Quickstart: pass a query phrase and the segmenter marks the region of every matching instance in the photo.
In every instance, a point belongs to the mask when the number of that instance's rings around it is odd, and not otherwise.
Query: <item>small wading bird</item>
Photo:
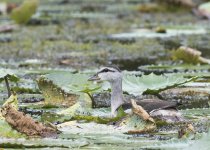
[[[116,66],[108,66],[102,68],[95,74],[88,79],[90,81],[95,81],[99,82],[103,81],[107,81],[110,83],[111,87],[111,116],[114,117],[117,115],[117,111],[120,106],[124,107],[123,108],[123,109],[127,109],[131,107],[131,105],[125,104],[124,105],[124,100],[122,87],[122,83],[123,75],[120,69]],[[164,120],[168,122],[177,122],[184,121],[184,120],[180,112],[178,112],[176,108],[177,104],[176,102],[171,102],[155,99],[147,99],[143,100],[137,101],[137,104],[141,106],[149,113],[151,117],[160,118],[158,119]]]

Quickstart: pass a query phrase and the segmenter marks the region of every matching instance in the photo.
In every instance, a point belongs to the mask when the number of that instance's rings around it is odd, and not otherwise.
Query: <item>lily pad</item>
[[[85,120],[86,122],[81,124],[76,121],[73,121],[68,122],[58,125],[59,130],[61,131],[65,131],[67,130],[72,132],[70,133],[97,133],[95,132],[102,133],[127,133],[132,134],[139,133],[148,132],[156,128],[156,125],[153,123],[145,121],[138,116],[138,115],[133,114],[131,115],[126,115],[128,116],[122,118],[118,117],[114,118],[106,118],[101,116],[83,115],[78,116],[78,115],[73,117],[74,119],[75,120]],[[98,109],[96,110],[92,110],[93,114],[94,113],[98,110],[98,115],[99,114],[100,114],[101,109]],[[106,131],[101,131],[101,128],[107,128],[110,130]],[[107,125],[107,123],[111,124],[112,123],[116,123],[117,125],[118,126],[112,125]]]
[[[38,81],[39,88],[41,89],[45,98],[45,102],[49,104],[72,106],[78,101],[80,94],[87,93],[92,99],[91,93],[98,92],[105,90],[110,90],[110,85],[106,83],[100,84],[95,84],[91,82],[87,81],[90,75],[84,74],[79,73],[75,74],[64,72],[58,72],[42,76]],[[197,77],[193,77],[188,79],[178,75],[163,75],[159,76],[154,74],[146,75],[139,77],[132,75],[126,75],[125,73],[123,80],[123,91],[136,96],[143,94],[156,94],[162,91],[167,89],[176,87],[192,81],[196,81]]]
[[[2,82],[6,76],[8,79],[9,80],[13,82],[15,82],[19,81],[19,79],[16,75],[15,72],[9,69],[0,69],[0,82]]]
[[[87,94],[82,94],[78,102],[72,106],[66,109],[59,112],[58,113],[58,114],[71,116],[72,117],[71,120],[86,120],[84,121],[89,122],[93,121],[97,123],[103,124],[107,124],[108,123],[117,121],[122,118],[122,117],[126,115],[123,110],[120,109],[119,108],[117,117],[112,118],[110,112],[111,112],[110,108],[99,108],[93,109],[92,106],[91,102],[92,102],[90,98]]]
[[[100,88],[100,85],[93,84],[92,82],[88,81],[89,75],[85,74],[81,74],[81,73],[74,74],[66,72],[62,72],[58,73],[53,73],[42,76],[41,80],[42,79],[50,81],[52,81],[52,84],[54,84],[58,86],[58,87],[62,87],[62,89],[66,92],[74,93],[83,92],[88,92],[95,91]],[[39,84],[39,81],[38,82]]]
[[[22,134],[13,129],[12,128],[5,120],[0,118],[0,127],[1,125],[0,132],[0,137],[15,138],[19,138],[24,137],[26,136]]]
[[[87,80],[89,76],[86,74],[74,74],[67,72],[60,72],[58,73],[53,73],[45,75],[38,79],[38,83],[39,87],[42,91],[45,98],[45,102],[49,104],[61,105],[70,106],[74,105],[78,100],[79,99],[79,95],[84,93],[88,93],[99,89],[101,87],[98,85],[96,85],[91,82],[87,81]]]
[[[61,148],[70,148],[68,149],[83,147],[89,145],[89,142],[85,139],[83,138],[74,140],[72,139],[52,139],[48,138],[42,139],[37,138],[33,139],[27,139],[23,138],[19,139],[7,139],[3,138],[2,140],[0,137],[0,147],[5,148],[14,148],[21,147],[28,148],[41,148],[45,147],[47,148],[52,147],[60,149]]]
[[[159,76],[152,73],[150,73],[152,74],[140,76],[142,77],[130,76],[131,75],[124,76],[123,83],[123,91],[127,92],[136,96],[138,95],[145,94],[157,94],[162,91],[182,85],[189,82],[194,81],[198,78],[197,77],[193,77],[188,79],[178,75],[159,75]]]
[[[206,32],[207,31],[201,28],[194,28],[193,30],[187,29],[167,29],[167,32],[165,33],[157,33],[151,30],[147,29],[141,29],[135,30],[129,33],[121,33],[109,35],[108,39],[115,40],[130,39],[147,38],[168,38],[176,36],[187,35],[188,35],[205,34]]]
[[[133,114],[131,115],[130,115],[125,118],[120,122],[119,129],[122,130],[123,133],[133,134],[142,133],[149,132],[155,129],[156,127],[157,126],[153,123],[145,121],[138,116],[139,115]]]
[[[201,65],[197,64],[199,65],[185,64],[180,64],[178,65],[149,65],[141,66],[140,65],[139,70],[146,73],[152,73],[152,72],[156,74],[169,73],[184,73],[183,76],[187,76],[191,74],[192,77],[192,73],[195,77],[199,73],[201,74],[198,76],[202,76],[208,74],[210,75],[210,74],[205,71],[209,69],[209,65]]]
[[[192,150],[203,149],[207,149],[205,150],[210,149],[209,141],[210,137],[210,133],[206,133],[208,134],[203,134],[203,137],[190,145],[190,149]]]

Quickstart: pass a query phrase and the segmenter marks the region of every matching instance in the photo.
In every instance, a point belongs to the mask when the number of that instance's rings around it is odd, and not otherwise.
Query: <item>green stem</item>
[[[90,98],[91,98],[92,104],[92,108],[95,108],[96,105],[92,95],[88,92],[87,93]]]
[[[6,85],[8,93],[8,97],[12,96],[11,95],[11,90],[9,84],[8,79],[9,78],[5,77],[4,78]]]

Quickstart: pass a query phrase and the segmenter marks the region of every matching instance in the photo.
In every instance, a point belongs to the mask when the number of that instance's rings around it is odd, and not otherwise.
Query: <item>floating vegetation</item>
[[[187,0],[154,1],[148,0],[141,1],[133,0],[124,0],[121,4],[115,0],[106,1],[90,0],[79,0],[75,1],[69,0],[9,0],[0,3],[0,103],[1,107],[0,118],[0,148],[11,149],[108,149],[189,149],[208,148],[210,109],[209,108],[210,87],[209,46],[209,3],[202,0],[197,1]],[[109,108],[111,104],[110,97],[111,87],[105,83],[93,83],[86,80],[101,66],[111,65],[117,65],[123,72],[123,93],[125,105],[118,110],[118,116],[111,117]],[[143,109],[148,110],[144,105],[145,100],[152,102],[162,100],[171,104],[167,111],[170,111],[171,107],[177,105],[180,114],[185,118],[183,122],[169,123],[159,120]],[[138,105],[133,104],[133,111],[130,100],[134,98]],[[160,104],[150,102],[149,109]]]

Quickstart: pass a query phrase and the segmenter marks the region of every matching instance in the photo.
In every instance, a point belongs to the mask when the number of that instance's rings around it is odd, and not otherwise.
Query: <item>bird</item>
[[[93,75],[87,80],[92,81],[100,82],[107,81],[110,83],[111,87],[111,116],[116,118],[117,114],[117,110],[122,106],[123,110],[132,108],[131,107],[131,103],[124,103],[124,99],[122,86],[123,74],[122,72],[117,66],[113,65],[108,65],[110,66],[105,66],[99,69],[99,71]],[[157,118],[165,121],[170,123],[184,121],[184,118],[183,118],[181,113],[177,110],[178,103],[176,102],[168,101],[157,99],[143,99],[145,100],[141,100],[137,101],[137,105],[139,105],[143,107],[145,111],[150,114],[151,117]]]

